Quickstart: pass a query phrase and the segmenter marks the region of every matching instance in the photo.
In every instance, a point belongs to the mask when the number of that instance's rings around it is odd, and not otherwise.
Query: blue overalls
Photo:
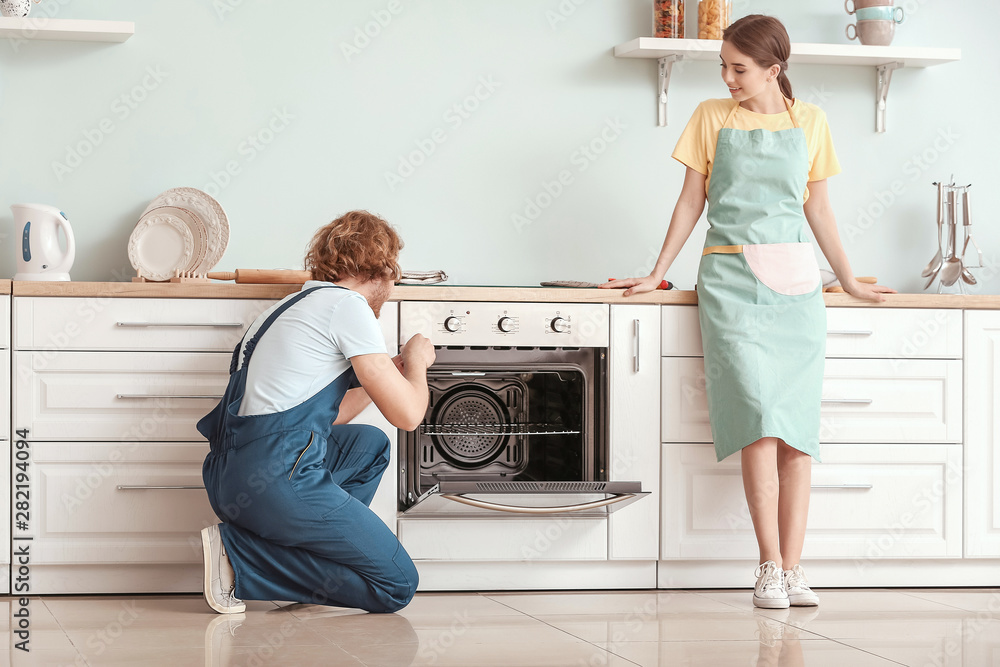
[[[333,425],[346,390],[359,385],[351,368],[315,395],[291,409],[271,414],[238,416],[245,389],[248,369],[256,343],[283,312],[313,291],[327,287],[318,287],[300,292],[275,309],[246,346],[243,364],[237,369],[241,344],[234,350],[229,384],[219,405],[196,425],[212,447],[203,465],[203,476],[211,506],[221,520],[220,533],[235,574],[235,597],[246,600],[276,600],[358,608],[373,612],[391,613],[404,607],[415,593],[419,576],[410,558],[392,532],[368,507],[389,460],[389,440],[382,430],[368,425]]]

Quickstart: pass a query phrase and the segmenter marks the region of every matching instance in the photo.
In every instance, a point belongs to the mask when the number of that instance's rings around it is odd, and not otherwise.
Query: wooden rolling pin
[[[211,272],[207,274],[207,278],[215,280],[228,281],[233,281],[237,283],[254,284],[301,284],[312,279],[312,272],[302,270],[284,270],[274,269],[270,270],[260,269],[237,269],[233,272]]]
[[[861,283],[872,284],[877,284],[877,279],[874,277],[856,277],[856,280]],[[823,292],[832,293],[844,293],[845,291],[840,285],[825,288]]]

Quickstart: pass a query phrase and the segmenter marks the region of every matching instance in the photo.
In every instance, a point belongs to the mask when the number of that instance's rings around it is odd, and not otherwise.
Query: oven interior
[[[428,371],[429,405],[422,425],[401,437],[400,509],[406,509],[436,484],[445,481],[606,481],[607,431],[606,371],[607,351],[601,348],[438,347],[436,364]]]

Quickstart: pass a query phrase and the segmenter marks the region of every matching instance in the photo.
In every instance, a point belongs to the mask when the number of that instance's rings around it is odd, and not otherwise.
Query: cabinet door
[[[858,568],[882,558],[961,557],[961,533],[962,445],[926,445],[903,448],[898,446],[870,444],[859,445],[829,444],[820,448],[824,463],[813,463],[812,488],[804,553],[805,558],[853,558]],[[717,463],[712,445],[663,445],[663,450],[663,499],[662,554],[663,559],[721,558],[757,558],[758,550],[744,492],[738,455]]]
[[[14,535],[32,537],[32,566],[75,564],[201,563],[199,530],[219,522],[210,506],[202,480],[202,465],[208,450],[208,444],[147,442],[143,443],[58,443],[32,442],[27,488],[22,492],[31,504],[26,528],[15,514]],[[33,593],[58,592],[33,589]]]
[[[31,440],[167,440],[198,441],[205,440],[195,428],[198,420],[214,408],[226,389],[231,354],[221,353],[46,352],[15,352],[14,428],[30,428]]]
[[[610,516],[610,558],[656,559],[658,550],[659,466],[659,402],[660,368],[659,361],[660,339],[660,307],[647,305],[612,305],[611,310],[611,335],[609,352],[610,400],[609,432],[610,436],[609,479],[613,481],[641,481],[643,490],[651,492],[649,496]]]
[[[273,305],[272,300],[220,299],[102,298],[85,298],[19,297],[16,301],[14,320],[15,350],[60,350],[214,351],[231,352],[240,341],[249,324],[261,313]]]
[[[969,557],[1000,557],[1000,477],[1000,399],[1000,312],[980,311],[969,311],[965,313],[966,321],[965,379],[966,387],[965,418],[966,427],[965,548],[965,555]]]
[[[827,359],[825,365],[822,400],[820,442],[955,443],[962,442],[962,362],[957,360]],[[703,359],[695,357],[663,358],[662,392],[663,400],[662,438],[664,442],[712,442],[706,399]]]

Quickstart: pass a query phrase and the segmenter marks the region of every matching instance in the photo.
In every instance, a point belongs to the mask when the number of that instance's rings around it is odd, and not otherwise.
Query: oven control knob
[[[551,322],[551,328],[554,332],[559,333],[568,333],[569,329],[569,323],[564,318],[556,316]]]
[[[444,321],[443,325],[446,331],[454,333],[459,331],[461,322],[459,318],[454,316],[448,316]]]
[[[513,331],[514,325],[514,319],[508,316],[505,316],[500,318],[497,324],[498,331],[505,333],[509,333]]]

